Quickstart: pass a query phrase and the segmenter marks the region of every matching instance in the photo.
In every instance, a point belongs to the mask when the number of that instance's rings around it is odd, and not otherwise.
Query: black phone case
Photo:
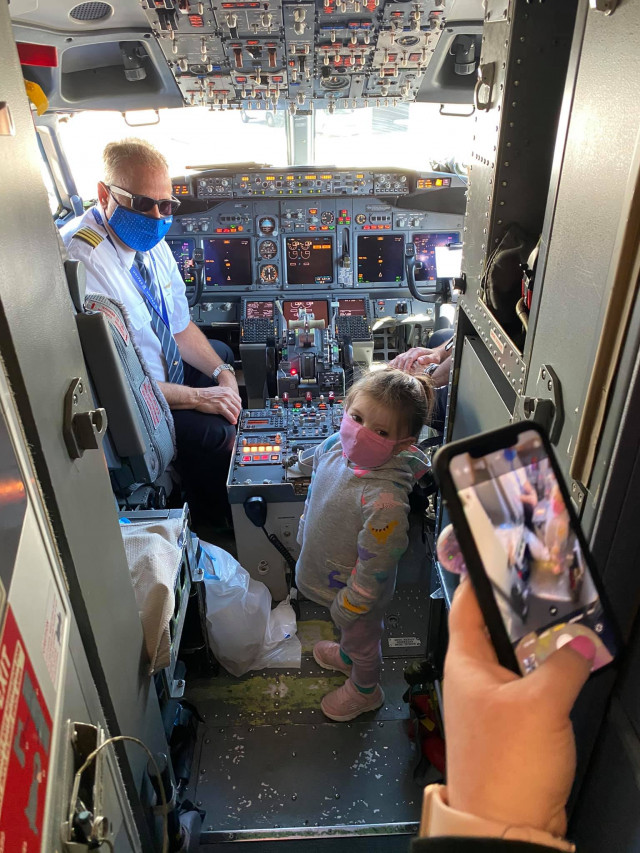
[[[547,435],[540,425],[525,421],[482,433],[444,445],[437,452],[434,458],[434,470],[444,500],[447,506],[466,565],[495,650],[500,664],[522,675],[509,637],[503,623],[489,578],[486,573],[449,470],[450,459],[463,453],[478,456],[513,446],[522,432],[534,431],[540,436],[569,514],[570,522],[580,545],[586,565],[598,592],[605,616],[616,640],[616,650],[620,648],[619,635],[611,615],[593,559],[583,534],[579,520],[573,508],[566,485]]]

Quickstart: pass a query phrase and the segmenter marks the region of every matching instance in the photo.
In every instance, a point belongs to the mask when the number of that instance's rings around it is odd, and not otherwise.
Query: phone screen
[[[597,669],[612,661],[616,650],[615,636],[606,617],[600,597],[542,439],[536,430],[519,432],[516,444],[480,456],[463,453],[450,458],[450,473],[478,552],[491,585],[496,603],[522,673],[531,672],[549,655],[576,636],[585,634],[596,644],[597,653],[592,669]]]

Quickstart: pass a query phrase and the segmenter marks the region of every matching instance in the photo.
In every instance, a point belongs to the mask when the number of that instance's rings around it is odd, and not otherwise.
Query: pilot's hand
[[[201,388],[197,389],[197,398],[194,410],[211,414],[219,414],[226,418],[231,424],[236,424],[242,408],[241,399],[236,389],[221,386],[215,387]]]
[[[429,364],[434,363],[440,364],[440,354],[436,351],[432,349],[421,347],[415,347],[399,355],[389,363],[389,367],[400,369],[409,372],[415,372],[420,371]]]
[[[589,674],[596,648],[587,637],[576,637],[552,655],[531,674],[521,677],[499,665],[471,583],[465,579],[456,591],[449,618],[450,641],[444,667],[444,715],[447,751],[447,796],[452,808],[504,824],[533,827],[562,837],[566,830],[565,806],[574,778],[576,761],[574,736],[569,713]]]

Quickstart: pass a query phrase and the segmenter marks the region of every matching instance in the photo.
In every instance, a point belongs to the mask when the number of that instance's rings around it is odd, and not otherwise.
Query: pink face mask
[[[345,454],[350,461],[359,467],[370,469],[380,467],[391,459],[397,446],[404,443],[407,439],[397,441],[381,436],[353,420],[348,414],[344,413],[341,423],[340,430],[341,443]]]

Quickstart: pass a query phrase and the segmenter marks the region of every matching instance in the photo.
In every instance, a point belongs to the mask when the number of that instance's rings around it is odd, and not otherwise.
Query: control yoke
[[[201,300],[204,287],[205,274],[204,273],[204,253],[202,248],[195,248],[192,256],[195,285],[194,291],[188,300],[188,306],[192,308],[199,304]]]

